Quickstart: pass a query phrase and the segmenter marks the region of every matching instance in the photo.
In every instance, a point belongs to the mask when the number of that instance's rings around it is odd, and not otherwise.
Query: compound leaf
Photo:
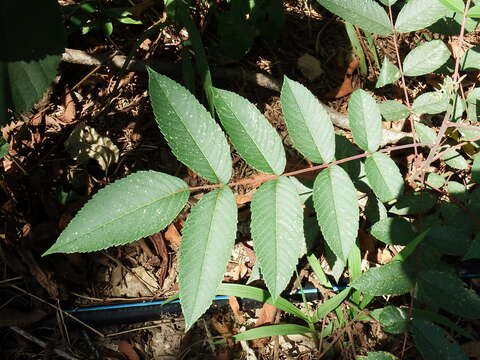
[[[379,4],[372,0],[357,0],[353,1],[349,0],[317,0],[321,5],[334,14],[355,25],[369,32],[382,35],[388,35],[392,33],[392,28],[387,14],[383,8]]]
[[[433,40],[428,42],[427,42],[420,45],[408,53],[404,60],[403,65],[404,74],[407,76],[418,76],[430,73],[438,69],[450,58],[451,54],[448,48],[442,40]]]
[[[229,187],[225,186],[205,195],[192,209],[186,221],[183,231],[179,257],[179,273],[180,295],[182,309],[188,330],[194,323],[210,306],[223,277],[235,240],[237,220],[237,206],[232,192]]]
[[[357,89],[351,96],[349,101],[348,114],[349,121],[353,137],[357,145],[365,151],[374,152],[377,150],[382,140],[382,135],[381,114],[377,104],[371,95],[362,89]]]
[[[273,298],[278,298],[288,283],[298,261],[300,255],[305,246],[305,240],[303,230],[303,213],[301,200],[292,182],[287,177],[280,177],[265,183],[257,190],[252,200],[251,207],[252,216],[251,223],[251,230],[254,247],[266,285]]]
[[[409,292],[413,285],[413,280],[407,271],[405,263],[398,261],[392,261],[394,262],[379,267],[371,268],[360,277],[352,282],[351,286],[358,290],[359,290],[368,295],[374,296],[389,295],[401,295]]]
[[[366,158],[365,165],[365,170],[370,186],[379,199],[383,202],[388,202],[398,197],[403,191],[404,185],[402,176],[395,162],[388,156],[380,152],[376,152]]]
[[[437,0],[411,0],[403,6],[396,20],[395,25],[397,31],[403,33],[419,30],[427,27],[433,24],[438,20],[444,17],[452,14],[452,11],[447,8]]]
[[[183,180],[163,173],[151,171],[139,171],[113,183],[98,191],[77,214],[61,234],[53,246],[44,253],[45,255],[53,253],[68,253],[98,251],[113,246],[122,245],[156,233],[160,231],[172,222],[185,205],[189,195],[188,186]]]
[[[323,170],[317,177],[314,184],[313,197],[314,205],[317,215],[317,219],[324,237],[329,247],[336,256],[344,263],[345,263],[357,237],[359,222],[359,212],[358,207],[357,192],[348,174],[340,166],[334,165]]]
[[[222,124],[239,154],[244,158],[247,163],[261,172],[280,175],[284,170],[286,162],[285,152],[280,138],[275,130],[257,108],[246,99],[235,93],[219,89],[214,89],[215,94],[214,99],[215,108]]]
[[[319,163],[327,163],[333,161],[335,154],[335,136],[333,126],[329,116],[325,109],[311,92],[301,84],[292,80],[285,76],[281,93],[281,99],[282,109],[284,114],[290,137],[295,148],[304,156],[314,162]]]
[[[230,149],[224,134],[221,129],[208,112],[188,90],[179,84],[165,76],[159,74],[148,67],[149,79],[149,90],[150,98],[157,123],[172,151],[179,160],[201,176],[214,183],[226,183],[230,179],[232,170],[232,163],[230,155]]]

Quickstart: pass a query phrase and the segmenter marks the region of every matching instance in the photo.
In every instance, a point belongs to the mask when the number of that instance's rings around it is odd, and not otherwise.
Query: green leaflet
[[[437,135],[435,131],[431,128],[421,123],[416,122],[415,125],[416,134],[419,139],[422,143],[430,143],[434,144],[436,140]]]
[[[465,354],[460,346],[456,343],[451,343],[448,338],[446,333],[443,329],[432,323],[424,320],[414,319],[411,323],[411,330],[416,347],[425,360],[437,360],[441,359],[456,360],[468,360],[468,358]]]
[[[233,336],[232,335],[232,339],[236,341],[245,341],[252,340],[265,337],[276,336],[292,335],[297,334],[307,334],[313,331],[309,328],[304,326],[293,324],[281,324],[279,325],[269,325],[256,328],[253,328]]]
[[[189,91],[174,81],[148,68],[149,78],[149,93],[157,124],[174,154],[179,160],[201,176],[214,183],[226,183],[231,178],[232,164],[230,156],[230,149],[224,134],[219,126],[207,111]]]
[[[185,319],[187,329],[191,327],[194,323],[210,306],[223,277],[235,240],[237,224],[237,206],[232,192],[228,186],[224,186],[205,195],[192,209],[187,219],[183,230],[179,256],[179,273],[180,295],[182,309]]]
[[[379,108],[372,96],[364,90],[358,89],[351,96],[349,101],[348,114],[349,122],[353,137],[357,145],[365,151],[374,152],[378,149],[382,139],[382,133],[381,116]]]
[[[292,80],[285,76],[281,92],[281,100],[282,108],[290,137],[295,148],[305,157],[316,163],[327,163],[333,161],[335,154],[335,136],[333,126],[329,116],[324,108],[313,94],[309,90],[299,83]]]
[[[438,189],[440,189],[445,183],[445,178],[442,176],[435,173],[429,173],[427,176],[426,183]]]
[[[10,146],[9,143],[6,142],[3,137],[1,138],[0,139],[0,159],[1,159],[7,155],[9,151]]]
[[[33,0],[19,1],[3,1],[0,5],[0,21],[1,25],[0,36],[3,46],[0,56],[0,125],[4,125],[8,121],[6,109],[11,108],[20,113],[30,111],[33,105],[41,99],[54,79],[65,47],[66,37],[59,6],[57,1],[51,0],[40,2]]]
[[[406,106],[399,102],[394,100],[387,100],[378,104],[381,114],[385,121],[394,121],[403,120],[408,117],[410,112]]]
[[[416,235],[413,229],[412,224],[402,218],[395,217],[383,219],[375,223],[370,230],[371,235],[377,239],[387,244],[406,245],[412,240],[416,237]]]
[[[472,182],[479,184],[480,182],[480,153],[478,153],[474,156],[473,161],[472,168],[471,170]]]
[[[446,7],[451,10],[459,13],[463,14],[465,7],[463,0],[437,0],[440,2]]]
[[[424,213],[428,211],[436,205],[437,199],[436,197],[428,192],[416,192],[409,194],[405,194],[399,198],[397,202],[393,207],[389,209],[389,212],[394,214],[401,215],[408,215],[415,214]]]
[[[373,310],[371,314],[375,319],[381,323],[385,332],[393,334],[401,334],[405,331],[407,327],[409,322],[408,317],[408,313],[406,310],[402,309],[392,306],[386,306],[386,307]]]
[[[443,92],[439,91],[435,91],[431,92],[423,93],[414,100],[412,108],[413,112],[418,115],[429,114],[437,114],[446,111],[449,103],[449,99],[448,95]]]
[[[395,356],[387,352],[380,351],[378,352],[368,352],[366,357],[362,356],[356,358],[359,360],[361,359],[364,360],[397,360],[399,359]],[[384,1],[386,0],[381,0]]]
[[[218,89],[214,89],[215,94],[214,99],[215,108],[224,127],[237,151],[247,163],[261,172],[280,175],[284,170],[286,162],[285,152],[280,138],[273,127],[254,105],[244,98],[232,92]]]
[[[359,222],[359,212],[358,207],[357,192],[348,174],[340,166],[334,165],[323,170],[317,177],[314,184],[313,199],[318,221],[323,235],[329,247],[336,256],[344,263],[345,263],[357,237]]]
[[[472,18],[480,18],[480,5],[476,5],[476,6],[471,7],[468,12],[468,16]]]
[[[388,156],[380,152],[376,152],[366,158],[365,165],[365,170],[370,185],[377,197],[383,202],[388,202],[395,199],[403,193],[404,184],[403,182],[403,178],[395,162]]]
[[[411,274],[407,272],[407,265],[399,261],[395,261],[385,265],[370,269],[359,278],[352,282],[351,286],[358,290],[359,290],[368,295],[376,296],[387,295],[401,295],[409,292],[414,284]]]
[[[265,183],[256,191],[251,204],[251,230],[254,247],[266,285],[275,300],[288,284],[305,244],[303,229],[303,212],[300,198],[292,182],[287,177],[280,177]]]
[[[113,246],[122,245],[159,232],[174,220],[177,215],[182,209],[188,199],[189,193],[186,183],[180,179],[163,173],[151,171],[139,171],[113,183],[98,191],[77,214],[61,234],[53,246],[43,254],[86,252],[101,250]]]
[[[386,6],[393,5],[398,1],[396,0],[378,0]]]
[[[414,31],[426,28],[445,16],[451,15],[452,11],[447,8],[437,0],[411,0],[405,4],[398,15],[395,23],[395,27],[398,32],[402,33]]]
[[[468,164],[466,160],[460,153],[453,149],[449,150],[448,150],[445,154],[441,156],[441,159],[445,161],[446,164],[455,169],[464,170],[468,168]]]
[[[392,28],[387,14],[383,8],[373,0],[357,0],[353,1],[349,0],[317,0],[321,5],[331,12],[349,22],[369,32],[382,35],[388,35],[392,33]]]
[[[478,46],[472,47],[474,48],[469,49],[465,52],[460,60],[460,66],[462,71],[469,71],[476,70],[480,69],[480,46],[476,45]]]
[[[420,45],[408,53],[403,62],[403,68],[405,76],[418,76],[430,73],[436,70],[446,63],[451,55],[450,51],[442,40],[434,40],[427,42]]]
[[[379,88],[389,84],[391,84],[398,80],[401,76],[398,67],[393,64],[389,61],[387,57],[385,57],[380,72],[378,79],[377,78],[376,88]]]
[[[461,279],[449,273],[435,270],[420,272],[418,286],[431,300],[435,307],[439,307],[453,314],[461,316],[468,319],[480,319],[480,296],[470,289],[465,288],[465,285]]]
[[[313,317],[312,322],[316,322],[320,321],[331,312],[335,310],[348,296],[352,288],[348,287],[339,293],[325,301],[318,307]]]

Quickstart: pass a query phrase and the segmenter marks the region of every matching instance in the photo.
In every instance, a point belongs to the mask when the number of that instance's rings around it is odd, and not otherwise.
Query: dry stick
[[[45,342],[19,328],[15,326],[10,326],[10,329],[27,339],[45,349],[46,348],[48,347],[48,344]],[[53,348],[53,352],[59,356],[66,359],[71,360],[78,360],[78,358],[74,357],[63,351],[59,349]]]
[[[249,82],[253,83],[264,88],[277,92],[281,91],[282,81],[269,75],[261,73],[246,72],[239,68],[214,68],[212,74],[215,78],[242,78]],[[98,66],[105,62],[106,56],[94,56],[80,50],[72,49],[66,49],[61,59],[65,62],[90,66]],[[121,69],[125,67],[127,71],[142,72],[146,72],[146,62],[141,60],[133,59],[129,61],[126,56],[120,55],[115,55],[111,60],[111,64],[116,67]],[[409,133],[383,129],[381,146],[398,143],[402,139],[412,137]],[[328,113],[333,124],[338,127],[343,129],[350,130],[348,117],[327,106],[322,104]],[[174,75],[179,74],[179,69],[175,64],[149,60],[148,64],[156,70],[164,74]]]
[[[391,5],[388,6],[389,13],[389,17],[392,28],[393,34],[393,38],[394,46],[398,64],[401,77],[402,86],[404,93],[406,104],[411,111],[411,106],[409,98],[405,79],[403,70],[403,66],[401,60],[399,51],[399,47],[397,41],[397,34],[395,26],[393,20]],[[409,120],[411,128],[411,132],[414,144],[416,142],[416,132],[413,117],[410,113]],[[415,154],[415,158],[419,157],[418,156],[418,152],[416,147],[414,148]]]
[[[18,280],[22,280],[23,278],[22,276],[18,276],[18,277],[11,278],[3,280],[0,280],[0,284],[8,283],[9,282],[13,282]]]
[[[85,327],[101,337],[105,337],[105,335],[79,319],[67,312],[57,306],[50,303],[35,295],[30,293],[23,289],[12,284],[9,286],[23,293],[24,294],[29,296],[61,312],[73,320],[79,323]]]
[[[422,180],[423,182],[424,170],[428,168],[432,162],[440,147],[441,141],[445,134],[450,122],[450,118],[452,114],[452,106],[449,106],[446,113],[441,125],[439,132],[437,136],[435,145],[431,148],[429,154],[427,158],[423,163],[419,170],[414,173],[412,177],[412,181],[416,180],[420,172],[422,175]],[[465,5],[461,27],[460,34],[458,40],[460,50],[463,46],[465,27],[467,17],[467,13],[470,6],[471,0],[467,0]],[[456,56],[455,67],[455,71],[453,75],[453,79],[459,86],[459,76],[460,60],[460,56]]]
[[[360,159],[370,155],[370,153],[366,152],[361,154],[356,155],[328,163],[306,168],[285,173],[281,175],[276,175],[266,174],[260,177],[242,179],[238,181],[226,184],[227,186],[232,187],[240,185],[258,185],[270,180],[276,179],[282,176],[293,176],[323,169],[333,165],[336,165],[354,160]],[[394,146],[379,150],[378,151],[383,153],[410,148],[424,146],[430,146],[434,144],[430,143],[416,143],[414,144],[409,144]],[[184,189],[193,192],[203,190],[210,190],[222,187],[225,184],[214,184],[212,185],[208,185],[191,187]]]

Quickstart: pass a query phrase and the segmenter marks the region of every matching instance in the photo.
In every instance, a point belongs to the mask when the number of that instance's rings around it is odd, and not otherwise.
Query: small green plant
[[[69,5],[64,7],[63,10],[68,20],[68,24],[67,28],[72,32],[79,31],[84,35],[93,30],[101,31],[108,36],[112,35],[114,28],[114,22],[116,22],[131,25],[139,25],[143,22],[132,18],[132,13],[125,8],[102,8],[98,0],[85,0],[77,4]]]
[[[457,94],[461,85],[460,71],[478,66],[479,51],[471,49],[462,56],[455,54],[455,67],[449,70],[447,65],[452,54],[442,40],[432,40],[419,45],[402,60],[397,47],[397,66],[385,58],[376,87],[388,85],[400,79],[405,93],[405,105],[391,100],[378,104],[370,93],[356,89],[349,102],[349,124],[355,145],[335,133],[328,112],[309,90],[294,80],[284,77],[281,93],[281,105],[293,147],[306,158],[319,165],[285,173],[286,157],[282,142],[275,130],[253,104],[237,94],[213,87],[206,62],[204,87],[210,105],[218,116],[222,127],[185,87],[148,68],[150,98],[157,124],[176,158],[212,184],[190,188],[181,178],[154,171],[138,171],[100,190],[80,211],[45,254],[95,251],[128,243],[160,231],[173,221],[186,204],[192,192],[206,192],[192,208],[184,226],[179,257],[180,299],[188,330],[206,310],[216,294],[251,297],[267,301],[305,321],[309,327],[291,325],[253,330],[236,336],[238,340],[267,335],[308,332],[317,336],[316,323],[349,297],[356,320],[374,296],[411,294],[415,300],[411,314],[401,308],[389,307],[371,313],[391,333],[411,332],[419,351],[425,359],[452,358],[467,359],[458,344],[450,343],[442,325],[465,337],[472,337],[437,311],[468,319],[480,319],[480,297],[465,286],[444,256],[467,259],[480,258],[480,239],[477,222],[480,196],[480,156],[466,159],[460,151],[463,145],[470,144],[478,154],[479,128],[464,122],[465,111],[467,120],[478,121],[479,89],[472,89],[463,101]],[[398,3],[399,11],[394,22],[392,8],[396,0],[380,0],[387,8],[372,0],[317,0],[325,8],[366,32],[392,36],[397,45],[396,35],[425,28],[461,9],[463,19],[459,41],[462,46],[467,16],[477,16],[477,5],[450,0],[413,0]],[[314,314],[305,314],[281,298],[281,294],[291,280],[299,258],[305,255],[321,282],[329,285],[315,257],[307,251],[303,204],[310,194],[326,248],[335,264],[337,278],[347,267],[351,280],[350,287],[322,304]],[[237,207],[231,186],[256,184],[258,188],[251,202],[251,234],[260,269],[268,291],[221,283],[236,237]],[[406,246],[389,264],[360,273],[360,249],[357,242],[361,214],[371,223],[370,233],[382,243]],[[453,74],[438,91],[422,94],[411,102],[406,89],[405,77],[417,77],[442,69]],[[388,153],[407,148],[429,148],[427,157],[410,171],[408,179],[418,190],[407,192],[400,169]],[[382,117],[386,120],[410,119],[413,143],[383,148]],[[263,175],[231,182],[232,170],[229,141],[242,158]],[[431,163],[441,159],[451,168],[464,171],[464,183],[446,179],[438,174],[428,173]],[[319,170],[312,189],[301,186],[295,176]],[[438,133],[421,118],[422,114],[444,114]],[[368,204],[360,212],[358,191],[369,195]],[[390,358],[384,353],[371,353],[367,359]],[[185,16],[185,7],[180,7],[185,26],[191,26],[191,19]],[[413,222],[412,215],[423,215]],[[449,143],[442,142],[449,134]]]

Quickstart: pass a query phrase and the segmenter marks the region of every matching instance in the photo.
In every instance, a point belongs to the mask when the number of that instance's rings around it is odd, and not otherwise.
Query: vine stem
[[[393,39],[396,56],[399,70],[401,77],[402,86],[407,107],[411,110],[411,104],[409,98],[404,73],[397,40],[397,32],[393,20],[391,5],[389,5],[388,8],[389,13],[389,17],[392,29],[393,35]],[[414,143],[416,143],[416,132],[412,115],[409,115],[409,120],[411,128],[411,133]],[[415,158],[418,158],[418,152],[416,147],[414,148],[415,154]]]
[[[450,119],[452,115],[452,106],[449,106],[445,115],[438,133],[436,138],[435,145],[431,148],[427,158],[423,163],[419,169],[413,174],[411,180],[413,181],[417,179],[419,174],[421,174],[423,182],[423,178],[424,170],[427,169],[434,160],[441,146],[441,142],[450,124],[451,124]],[[460,49],[464,48],[463,47],[465,28],[467,13],[470,6],[471,0],[467,0],[465,5],[459,38],[458,39],[458,44]],[[459,71],[460,67],[460,58],[461,58],[458,54],[454,54],[456,59],[455,60],[455,69],[454,73],[452,77],[454,81],[459,87],[460,83]]]
[[[252,178],[246,178],[226,184],[227,186],[232,187],[243,185],[259,185],[267,181],[279,178],[281,176],[293,176],[325,169],[333,165],[336,165],[355,160],[362,159],[372,154],[368,152],[367,152],[356,155],[328,163],[310,167],[297,170],[278,175],[266,174]],[[385,153],[395,151],[411,148],[416,148],[422,146],[432,146],[432,143],[414,143],[412,144],[398,145],[379,150],[379,152]],[[186,190],[193,192],[203,190],[211,190],[225,186],[222,184],[212,184],[206,185],[186,188]]]

